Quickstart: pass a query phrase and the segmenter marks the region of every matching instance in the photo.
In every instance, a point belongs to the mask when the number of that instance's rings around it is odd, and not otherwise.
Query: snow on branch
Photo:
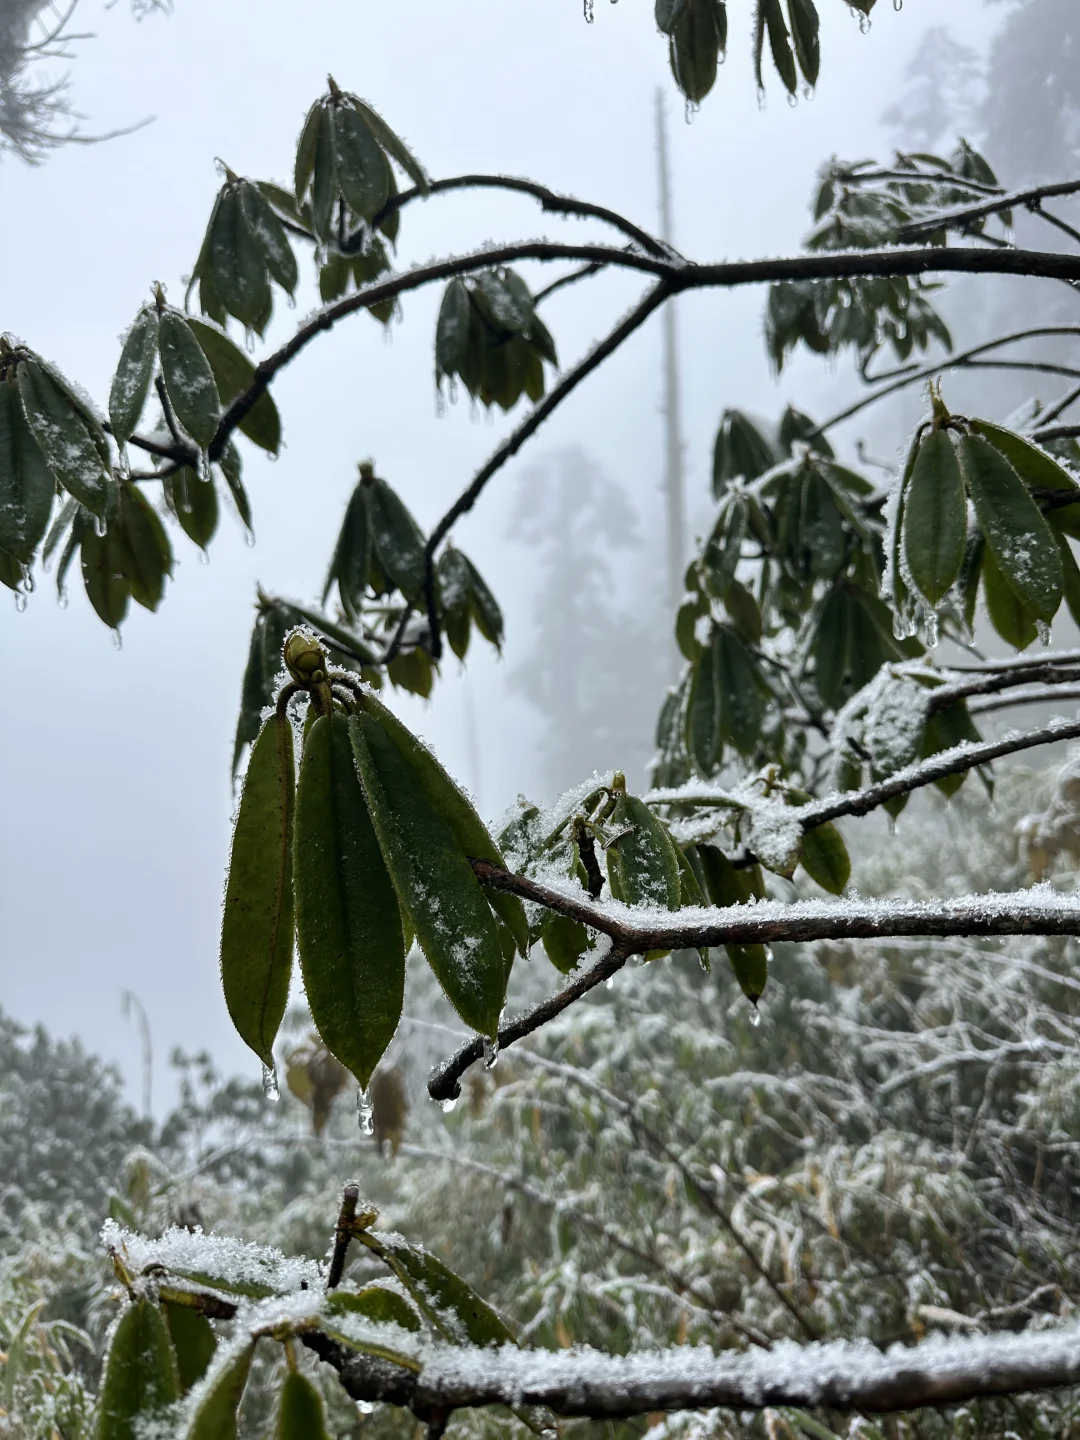
[[[730,907],[686,907],[676,912],[629,907],[615,901],[591,901],[568,883],[560,889],[506,871],[486,860],[471,861],[480,882],[578,920],[611,941],[588,970],[575,970],[562,989],[530,1009],[508,1019],[498,1030],[498,1043],[503,1048],[536,1031],[623,967],[630,955],[659,950],[711,948],[725,945],[920,936],[937,937],[968,935],[1080,935],[1080,896],[1060,893],[1045,883],[1014,893],[991,892],[938,901],[919,902],[899,899],[867,900],[857,896],[840,900],[766,901]],[[482,1038],[476,1036],[430,1073],[428,1093],[438,1101],[455,1099],[460,1093],[460,1076],[484,1054]]]

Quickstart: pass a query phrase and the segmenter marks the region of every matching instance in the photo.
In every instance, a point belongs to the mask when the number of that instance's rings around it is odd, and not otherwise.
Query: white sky
[[[790,108],[774,80],[764,112],[755,104],[746,4],[733,4],[731,55],[701,113],[686,126],[647,0],[597,5],[594,25],[584,25],[580,0],[414,0],[406,7],[359,0],[176,0],[176,14],[134,23],[123,0],[111,10],[85,0],[79,19],[97,29],[75,66],[75,100],[93,130],[157,116],[146,130],[99,147],[64,149],[38,170],[4,162],[0,271],[6,279],[0,322],[105,401],[121,332],[158,279],[179,303],[218,184],[215,155],[242,174],[288,180],[297,130],[327,73],[376,104],[436,177],[471,170],[524,174],[656,225],[654,88],[664,86],[669,110],[678,245],[700,260],[794,250],[804,229],[815,168],[832,152],[853,159],[887,150],[878,122],[923,31],[943,18],[936,0],[908,0],[901,15],[881,0],[868,36],[837,0],[823,3],[822,81],[815,99]],[[138,1034],[120,1018],[120,991],[130,987],[145,1003],[154,1037],[157,1108],[165,1103],[170,1048],[209,1049],[227,1070],[255,1065],[232,1032],[216,977],[219,910],[232,804],[228,766],[255,588],[315,600],[358,459],[370,456],[429,526],[519,416],[474,422],[464,404],[437,419],[432,385],[435,291],[409,298],[389,344],[369,317],[355,317],[307,351],[275,385],[287,446],[275,465],[244,442],[246,479],[256,512],[257,545],[251,550],[226,516],[206,567],[180,535],[176,576],[156,617],[132,606],[120,649],[89,609],[74,566],[68,608],[60,610],[48,576],[23,615],[1,594],[0,1004],[20,1020],[75,1034],[123,1066],[133,1099],[139,1088]],[[501,475],[457,536],[495,588],[508,617],[505,660],[475,645],[466,683],[451,658],[430,706],[401,707],[492,815],[535,781],[528,747],[537,720],[506,688],[505,672],[528,650],[528,555],[503,537],[517,476],[543,450],[578,442],[634,496],[649,534],[657,532],[662,465],[658,324],[654,321],[551,420],[530,449]],[[824,411],[847,391],[846,381],[819,364],[800,362],[774,382],[761,345],[760,290],[679,302],[690,511],[703,513],[716,420],[726,404],[777,414],[787,400]],[[479,192],[410,208],[402,224],[401,265],[494,239],[603,232],[543,216],[532,202]],[[616,276],[565,292],[544,313],[569,363],[635,299],[641,281]],[[947,19],[967,41],[988,23],[980,0],[950,0]],[[297,313],[280,306],[267,342],[277,344],[316,301],[309,267]],[[464,683],[472,686],[481,774],[471,773],[464,727]]]

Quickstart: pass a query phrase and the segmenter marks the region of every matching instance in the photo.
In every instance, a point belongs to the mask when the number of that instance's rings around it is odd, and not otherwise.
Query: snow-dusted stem
[[[645,912],[641,921],[624,905],[605,906],[511,873],[487,861],[474,858],[473,869],[481,883],[537,903],[582,923],[611,939],[611,947],[587,970],[573,972],[565,987],[536,1006],[511,1018],[497,1033],[501,1049],[535,1032],[624,966],[629,956],[655,950],[697,949],[724,945],[917,936],[938,937],[966,935],[1080,935],[1080,898],[1061,894],[1044,885],[1011,894],[993,893],[932,902],[881,900],[803,901],[790,904],[768,902],[724,908],[694,907],[660,916],[659,912]],[[483,1055],[483,1040],[476,1036],[430,1073],[427,1091],[436,1100],[451,1100],[460,1094],[460,1076]]]

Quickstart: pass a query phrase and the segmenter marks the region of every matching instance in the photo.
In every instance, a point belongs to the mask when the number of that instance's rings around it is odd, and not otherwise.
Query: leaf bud
[[[327,663],[325,653],[316,638],[309,631],[295,630],[287,637],[283,649],[284,662],[291,677],[303,686],[324,683],[326,679]]]

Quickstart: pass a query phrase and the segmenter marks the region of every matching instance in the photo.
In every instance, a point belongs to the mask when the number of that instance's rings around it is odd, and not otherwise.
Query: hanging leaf
[[[291,620],[277,606],[263,606],[258,611],[253,628],[242,686],[241,706],[235,735],[232,774],[235,779],[244,747],[254,741],[261,731],[263,709],[273,703],[276,689],[276,678],[283,667],[282,649],[286,633],[291,627]]]
[[[798,80],[795,62],[780,0],[758,0],[759,9],[764,18],[774,65],[788,92],[796,94]]]
[[[111,526],[103,536],[94,525],[83,530],[80,549],[82,575],[87,595],[96,613],[104,623],[114,629],[118,629],[127,613],[130,596],[130,586],[125,570],[127,551],[116,526]]]
[[[358,97],[349,95],[348,101],[363,120],[381,147],[405,172],[423,196],[429,193],[430,183],[423,168],[405,144],[374,109]]]
[[[249,357],[219,327],[194,317],[188,317],[187,321],[208,361],[222,406],[226,407],[240,394],[248,390],[255,379],[255,368]],[[239,424],[237,429],[254,443],[275,456],[279,452],[281,441],[281,421],[276,405],[268,390],[263,392]]]
[[[294,170],[294,193],[297,206],[301,204],[311,182],[314,169],[316,151],[321,115],[325,102],[321,100],[313,105],[306,116],[297,147]]]
[[[759,944],[747,945],[728,944],[724,947],[733,971],[744,994],[755,1007],[766,987],[768,978],[768,954],[764,946]]]
[[[222,191],[210,234],[209,256],[215,293],[226,310],[247,327],[262,333],[272,305],[266,261],[259,242],[242,205],[239,186],[230,182]]]
[[[813,880],[830,894],[841,895],[850,878],[851,868],[850,858],[843,838],[836,826],[831,823],[826,823],[804,832],[799,851],[799,861]]]
[[[274,1432],[274,1440],[329,1440],[322,1397],[312,1382],[300,1371],[292,1370],[285,1377],[279,1399]]]
[[[328,104],[321,107],[318,117],[311,188],[312,219],[316,236],[325,243],[332,239],[334,201],[336,193],[336,178],[335,107]]]
[[[508,974],[494,915],[450,824],[432,807],[406,754],[376,715],[366,711],[349,720],[355,758],[380,846],[402,908],[440,985],[462,1019],[475,1030],[494,1038],[505,999]]]
[[[436,369],[436,381],[440,384],[443,377],[457,375],[466,361],[468,350],[472,311],[472,307],[467,288],[463,280],[456,278],[447,283],[441,304],[436,329],[435,351]]]
[[[1061,559],[1054,536],[1014,468],[995,447],[980,435],[964,435],[959,444],[960,461],[979,524],[1001,575],[1035,617],[1049,623],[1060,604],[1062,589]]]
[[[97,1440],[136,1440],[155,1427],[168,1426],[168,1409],[180,1396],[180,1384],[168,1329],[161,1309],[149,1299],[138,1298],[126,1307],[112,1336],[98,1400]]]
[[[216,487],[212,479],[203,479],[192,467],[184,467],[163,482],[166,499],[182,530],[197,545],[205,551],[217,528],[219,516],[219,507]]]
[[[546,954],[555,968],[563,975],[570,974],[577,966],[582,956],[589,948],[589,937],[587,929],[580,921],[552,912],[544,921],[540,934],[540,940]]]
[[[369,127],[357,111],[343,105],[335,113],[336,178],[345,202],[355,214],[370,222],[385,203],[389,193],[389,166]]]
[[[435,813],[451,830],[460,849],[470,859],[483,859],[505,869],[506,861],[471,802],[431,751],[379,700],[370,694],[365,696],[365,707],[395,744],[410,766],[416,784]],[[519,953],[524,956],[529,948],[529,933],[523,905],[518,897],[491,889],[485,889],[484,893],[491,907],[513,935]]]
[[[471,614],[480,632],[489,643],[500,649],[504,634],[504,623],[501,608],[483,578],[469,559],[462,555],[468,577]]]
[[[284,228],[259,186],[245,180],[240,182],[239,190],[242,218],[262,254],[263,260],[273,279],[291,296],[299,279],[296,259]]]
[[[126,335],[118,365],[111,384],[109,402],[109,416],[113,435],[118,445],[124,445],[134,432],[141,417],[153,378],[158,349],[158,315],[155,306],[146,306],[139,313]]]
[[[967,506],[961,470],[954,445],[947,431],[939,428],[930,432],[919,447],[904,497],[903,544],[909,573],[925,600],[935,607],[959,576],[964,556],[967,533]]]
[[[717,768],[722,756],[722,747],[720,723],[720,705],[715,647],[711,642],[702,652],[693,669],[686,714],[686,743],[688,752],[698,773],[707,778]]]
[[[159,517],[140,490],[134,484],[124,484],[120,489],[120,514],[117,521],[126,552],[123,563],[132,598],[145,608],[154,611],[163,599],[165,578],[172,574],[172,551],[165,529]]]
[[[425,576],[424,537],[408,509],[394,490],[383,480],[373,476],[364,481],[368,488],[373,548],[387,579],[400,590],[405,598],[412,600],[418,598],[423,588]]]
[[[713,475],[713,492],[718,499],[731,480],[739,478],[750,480],[757,478],[776,464],[776,456],[771,443],[745,414],[735,409],[726,409],[723,415],[714,448]]]
[[[314,720],[304,744],[297,795],[294,844],[297,947],[309,1006],[320,1036],[331,1053],[354,1074],[364,1090],[396,1030],[404,1001],[405,953],[400,910],[352,755],[349,720],[337,712]]]
[[[293,822],[296,781],[292,726],[287,716],[276,712],[267,719],[253,747],[245,778],[234,832],[223,915],[221,946],[221,974],[227,1007],[238,1034],[268,1068],[273,1069],[273,1044],[286,1009],[291,978],[294,937],[293,858]]]
[[[718,726],[720,740],[731,743],[741,754],[751,754],[759,740],[764,712],[761,677],[741,635],[726,626],[714,629],[713,646],[718,704]]]
[[[176,311],[166,309],[160,317],[160,349],[163,379],[167,394],[179,422],[198,445],[206,450],[216,433],[221,413],[220,401],[211,366],[187,320]]]
[[[965,742],[977,743],[983,738],[972,720],[966,700],[958,700],[931,713],[927,721],[920,750],[920,758],[927,758]],[[968,772],[962,771],[957,774],[944,777],[934,782],[937,789],[947,796],[951,796],[962,786]]]
[[[185,1393],[205,1374],[216,1349],[217,1339],[209,1320],[190,1306],[166,1302],[164,1312],[176,1360],[181,1391]]]
[[[12,380],[0,382],[0,549],[17,561],[28,564],[47,530],[56,490],[56,482],[27,422],[18,390]]]
[[[726,48],[727,36],[727,12],[723,0],[687,0],[684,4],[657,4],[656,11],[659,28],[670,36],[669,56],[673,77],[689,103],[697,105],[709,93],[715,82],[719,58]]]
[[[820,65],[819,18],[814,0],[788,0],[788,13],[796,56],[805,81],[811,87],[816,86]]]
[[[58,483],[99,519],[105,517],[109,479],[96,441],[84,418],[76,409],[48,371],[34,360],[22,360],[17,367],[17,383],[26,421],[46,464]]]
[[[983,594],[989,618],[997,633],[1017,650],[1023,651],[1035,640],[1037,633],[1036,617],[1002,574],[990,547],[986,546],[983,553],[982,572]]]
[[[256,1342],[252,1340],[235,1347],[215,1366],[190,1417],[188,1427],[184,1433],[184,1440],[237,1440],[237,1415],[249,1374]]]
[[[349,500],[325,582],[322,601],[325,606],[331,588],[336,584],[341,607],[350,623],[355,625],[361,611],[368,581],[372,548],[371,525],[367,487],[362,483],[356,486]]]

